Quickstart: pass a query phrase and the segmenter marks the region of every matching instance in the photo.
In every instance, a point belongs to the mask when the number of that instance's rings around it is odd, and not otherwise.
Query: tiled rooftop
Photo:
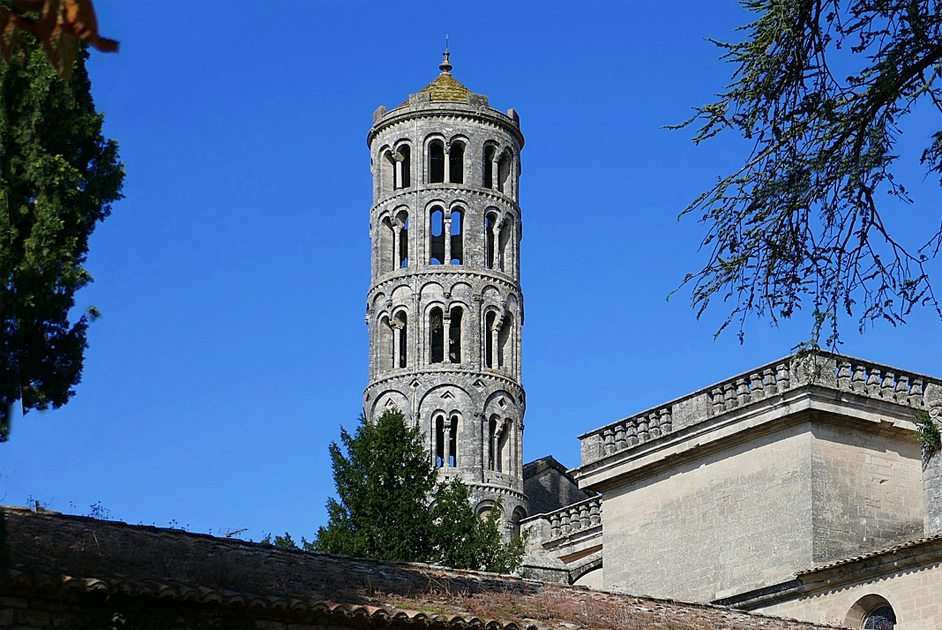
[[[448,72],[442,72],[437,78],[420,91],[429,93],[431,102],[452,102],[467,103],[471,91],[457,80]]]
[[[719,607],[621,595],[518,578],[416,564],[386,563],[278,548],[272,546],[175,530],[9,508],[5,509],[11,566],[4,593],[52,589],[58,592],[116,594],[135,597],[227,605],[249,609],[310,612],[367,626],[392,624],[444,628],[486,628],[493,630],[532,628],[607,628],[623,630],[704,630],[718,628],[733,630],[809,630],[823,626],[762,616]]]

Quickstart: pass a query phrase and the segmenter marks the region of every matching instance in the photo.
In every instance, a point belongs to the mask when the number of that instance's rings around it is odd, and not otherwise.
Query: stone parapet
[[[942,380],[876,363],[825,351],[799,354],[764,365],[693,393],[579,436],[581,443],[582,467],[671,433],[761,401],[766,401],[797,388],[811,385],[905,406],[917,410],[930,410],[942,408]]]

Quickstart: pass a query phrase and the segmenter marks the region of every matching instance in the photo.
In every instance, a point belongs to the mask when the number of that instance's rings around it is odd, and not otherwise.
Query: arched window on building
[[[408,345],[408,317],[405,311],[400,311],[395,314],[392,324],[394,336],[393,344],[395,349],[395,357],[394,365],[399,368],[403,368],[407,367],[408,357],[407,351]]]
[[[397,268],[396,262],[396,233],[397,227],[389,216],[384,216],[380,221],[376,236],[377,240],[376,256],[380,274],[387,273]]]
[[[396,225],[395,244],[396,257],[395,261],[395,268],[408,268],[409,246],[409,220],[408,211],[402,210],[397,215]]]
[[[506,313],[499,331],[497,340],[498,344],[496,361],[497,367],[508,368],[512,367],[514,335],[513,334],[513,315]]]
[[[456,183],[460,184],[464,183],[464,161],[465,145],[461,142],[454,142],[450,145],[448,154],[449,166],[449,179],[451,183]]]
[[[444,213],[441,207],[436,206],[430,209],[429,218],[429,264],[438,265],[444,264],[445,260]]]
[[[463,212],[460,208],[456,208],[451,211],[450,216],[450,264],[457,265],[462,264],[463,258]]]
[[[487,460],[487,469],[498,472],[511,472],[513,468],[513,428],[511,419],[503,419],[495,414],[489,419],[488,428],[488,442],[486,446]]]
[[[485,269],[495,269],[495,264],[496,244],[498,240],[498,227],[499,225],[498,214],[494,212],[488,212],[485,217]]]
[[[512,176],[512,154],[508,151],[502,153],[498,162],[497,185],[498,190],[508,195],[512,194],[511,188]]]
[[[396,170],[396,165],[393,152],[389,150],[385,150],[382,154],[380,160],[380,167],[381,171],[380,180],[380,185],[383,192],[396,190],[397,185],[395,172]]]
[[[494,176],[496,149],[493,145],[487,145],[484,150],[483,171],[483,188],[494,188],[495,179]]]
[[[444,321],[442,308],[434,307],[429,311],[429,363],[442,363],[444,360]]]
[[[396,189],[411,187],[411,148],[407,145],[401,145],[393,156],[396,161]]]
[[[512,267],[513,240],[513,230],[514,226],[512,220],[508,219],[501,224],[497,238],[498,243],[497,264],[497,268],[501,271],[511,273]]]
[[[500,460],[498,446],[503,427],[501,419],[496,415],[492,415],[488,424],[488,440],[486,445],[487,459],[487,469],[493,471],[500,471]]]
[[[379,321],[377,332],[375,352],[378,360],[377,365],[380,371],[385,371],[390,369],[395,365],[394,360],[395,347],[394,342],[394,330],[391,324],[389,317],[384,315]]]
[[[428,144],[429,160],[429,183],[443,183],[445,180],[445,159],[444,144],[439,140],[434,140]]]
[[[488,310],[485,315],[484,340],[485,338],[485,355],[484,359],[485,367],[490,368],[496,367],[494,349],[495,333],[498,313],[493,310]]]
[[[512,424],[510,420],[505,420],[502,425],[502,429],[497,441],[497,448],[498,470],[502,472],[508,473],[512,472],[513,432]]]
[[[450,312],[449,325],[448,348],[449,361],[452,363],[461,363],[461,357],[462,316],[463,312],[461,306],[454,306]]]
[[[442,414],[435,415],[435,465],[438,467],[457,467],[457,429],[459,420],[457,414],[452,414],[449,418]]]
[[[862,627],[866,630],[893,630],[896,625],[896,619],[895,612],[890,604],[884,604],[868,612],[864,620],[864,624]]]
[[[844,621],[844,625],[848,627],[861,628],[867,630],[893,630],[896,626],[896,615],[892,606],[884,597],[874,594],[869,594],[858,600],[851,608]]]
[[[514,510],[511,517],[512,536],[520,536],[520,522],[527,517],[526,511],[523,507],[517,506]]]

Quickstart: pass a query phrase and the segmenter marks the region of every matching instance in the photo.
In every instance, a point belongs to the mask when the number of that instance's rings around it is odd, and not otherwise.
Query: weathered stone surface
[[[523,322],[523,298],[519,283],[521,223],[519,202],[519,157],[524,141],[515,112],[504,114],[488,107],[486,97],[474,94],[453,78],[446,63],[440,76],[398,108],[377,110],[369,136],[374,190],[370,226],[372,245],[372,283],[366,300],[370,340],[370,381],[363,398],[366,416],[374,418],[390,407],[398,408],[427,435],[429,451],[443,478],[460,477],[471,489],[477,508],[482,511],[500,504],[508,535],[529,512],[523,490],[522,445],[525,396],[521,383],[520,333]]]

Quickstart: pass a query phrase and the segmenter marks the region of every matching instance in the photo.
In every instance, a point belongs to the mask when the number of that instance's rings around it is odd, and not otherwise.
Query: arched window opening
[[[519,506],[513,510],[511,519],[512,531],[512,536],[520,536],[520,522],[527,517],[525,509]]]
[[[498,223],[496,214],[491,213],[486,215],[485,222],[485,269],[494,269],[496,231]]]
[[[394,334],[395,360],[395,366],[399,368],[403,368],[407,366],[408,330],[408,317],[404,311],[400,311],[395,315],[393,323]]]
[[[455,414],[448,418],[440,414],[435,416],[435,463],[436,467],[457,467],[457,434],[458,416]]]
[[[463,173],[464,157],[464,143],[457,142],[450,145],[449,152],[449,174],[450,182],[460,184],[464,183]]]
[[[407,188],[411,186],[411,148],[407,145],[401,145],[394,157],[397,163],[396,168],[396,188]]]
[[[440,415],[436,415],[434,420],[435,432],[435,452],[434,463],[435,467],[442,467],[444,463],[444,416]]]
[[[888,604],[884,604],[872,610],[866,614],[863,627],[866,630],[893,630],[896,625],[896,617],[893,608]]]
[[[494,310],[486,312],[485,319],[485,328],[484,332],[485,340],[485,367],[490,368],[496,367],[494,360],[494,340],[495,336],[494,332],[496,328],[497,314]]]
[[[444,323],[443,312],[441,308],[436,307],[430,310],[429,319],[429,333],[430,363],[442,363],[444,359]]]
[[[510,367],[512,362],[512,349],[513,337],[512,333],[513,325],[513,318],[508,313],[505,317],[498,335],[497,367]]]
[[[457,265],[462,264],[463,258],[463,211],[459,209],[455,209],[451,211],[450,220],[450,264]]]
[[[510,220],[506,220],[501,227],[498,236],[498,246],[499,252],[498,259],[498,268],[502,271],[509,272],[511,267],[512,237],[513,228]]]
[[[442,208],[436,206],[431,209],[429,217],[430,238],[429,241],[430,255],[429,264],[438,265],[444,264],[445,260],[444,215]]]
[[[489,145],[485,147],[483,165],[483,188],[494,188],[494,173],[496,149],[494,146]]]
[[[458,416],[454,414],[450,419],[450,421],[446,427],[447,431],[447,437],[448,455],[446,458],[447,465],[453,467],[457,467],[457,438]]]
[[[378,358],[378,366],[381,371],[389,370],[395,365],[394,360],[395,345],[394,344],[394,330],[387,315],[380,318],[377,334],[377,346],[375,350]]]
[[[487,461],[487,469],[493,471],[500,471],[499,443],[503,427],[502,423],[498,416],[494,415],[490,418],[488,426]]]
[[[396,233],[397,227],[387,216],[382,218],[377,233],[378,245],[376,253],[380,273],[387,273],[396,268]]]
[[[381,184],[382,190],[388,190],[393,191],[397,188],[396,179],[396,164],[393,153],[388,150],[383,153],[380,163],[381,173]]]
[[[512,468],[511,463],[511,454],[512,450],[511,446],[512,428],[509,420],[501,424],[501,429],[497,441],[497,470],[501,472],[510,472]]]
[[[445,163],[444,144],[440,141],[434,141],[429,144],[429,183],[444,183]]]
[[[398,234],[395,235],[397,243],[396,246],[396,253],[395,268],[408,268],[409,219],[408,212],[404,210],[398,213],[397,218],[397,226]]]
[[[504,152],[501,156],[498,165],[498,189],[506,194],[510,194],[511,192],[510,188],[512,167],[512,158],[509,152]]]
[[[449,321],[449,361],[452,363],[461,363],[461,354],[462,308],[457,306],[451,309]]]
[[[893,630],[897,623],[895,612],[890,603],[882,596],[875,594],[868,594],[857,601],[850,609],[844,621],[844,626],[860,628],[868,630]]]

